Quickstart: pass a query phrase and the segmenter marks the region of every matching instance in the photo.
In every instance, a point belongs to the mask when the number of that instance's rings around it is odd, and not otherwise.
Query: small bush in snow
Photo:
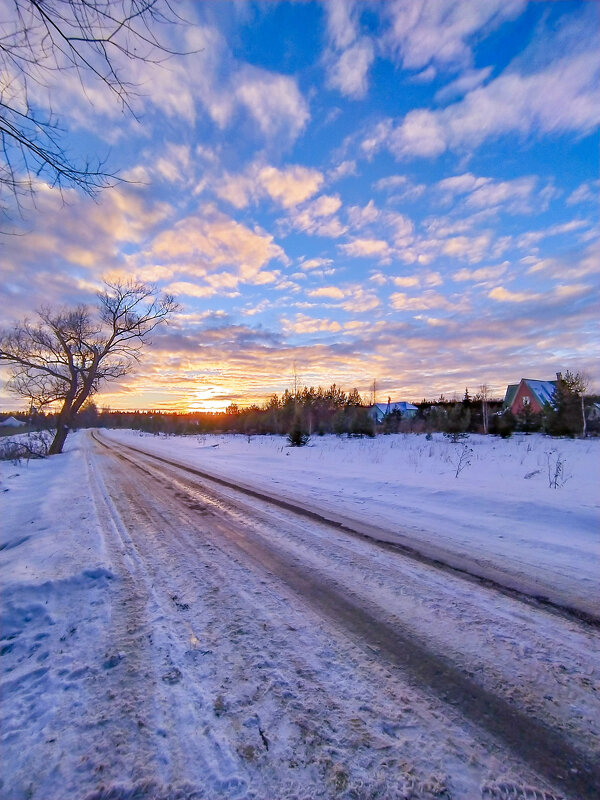
[[[548,473],[549,488],[558,488],[563,486],[571,476],[565,474],[565,466],[566,462],[561,453],[554,450],[552,450],[546,453]]]
[[[452,442],[457,443],[462,440],[467,439],[469,435],[467,432],[470,422],[470,409],[462,404],[458,403],[449,411],[444,427],[444,436]]]
[[[455,478],[458,478],[459,474],[467,467],[471,464],[470,458],[473,452],[473,449],[466,445],[464,445],[458,457],[454,462],[456,467]]]
[[[297,414],[294,419],[291,427],[287,435],[288,443],[293,447],[301,447],[306,445],[311,437],[304,427],[301,415]]]
[[[26,436],[5,440],[0,443],[0,461],[9,461],[16,465],[24,460],[45,458],[48,454],[49,441],[48,436],[45,432],[31,432]]]

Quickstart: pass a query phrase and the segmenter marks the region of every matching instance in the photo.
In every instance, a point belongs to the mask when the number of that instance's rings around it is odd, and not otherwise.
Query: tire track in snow
[[[375,648],[383,657],[409,673],[416,685],[426,685],[437,695],[481,729],[507,745],[516,755],[529,763],[537,772],[576,798],[596,797],[600,792],[600,764],[569,745],[561,735],[482,687],[444,658],[427,649],[399,624],[386,623],[363,600],[356,602],[345,588],[324,581],[316,574],[291,561],[289,555],[256,533],[252,538],[217,519],[213,523],[221,535],[237,547],[262,570],[267,570],[282,580],[319,612],[336,625],[340,625],[353,636]],[[207,477],[204,473],[147,453],[142,454],[152,462],[164,462],[181,470]],[[118,453],[119,448],[136,449],[121,445],[108,447]],[[216,481],[232,487],[228,482]],[[260,493],[253,493],[261,499]]]
[[[538,608],[545,608],[556,613],[600,629],[600,616],[589,610],[573,607],[556,599],[537,593],[534,588],[526,586],[512,576],[500,570],[492,564],[464,553],[459,555],[445,548],[440,544],[434,545],[423,542],[417,547],[399,532],[392,532],[324,511],[316,511],[300,503],[277,497],[185,464],[154,454],[130,444],[112,441],[112,445],[123,448],[205,479],[217,484],[314,521],[335,527],[339,530],[368,541],[384,550],[398,552],[407,557],[486,587]],[[93,439],[107,446],[107,440],[92,432]]]
[[[205,737],[213,743],[210,759],[196,752],[194,760],[190,761],[186,742],[179,739],[178,731],[189,730],[189,716],[207,703],[200,686],[182,682],[183,675],[179,667],[193,647],[193,632],[181,638],[173,627],[172,610],[178,597],[168,590],[169,580],[152,572],[152,563],[142,554],[140,535],[155,529],[153,515],[138,502],[130,502],[136,494],[136,486],[128,485],[127,474],[109,468],[104,479],[98,469],[91,470],[93,498],[104,530],[108,535],[106,543],[114,562],[126,565],[119,573],[123,586],[112,602],[113,616],[109,638],[113,651],[107,662],[107,668],[111,670],[111,701],[118,707],[117,739],[112,734],[105,759],[117,756],[122,763],[120,780],[114,777],[115,765],[111,763],[108,796],[129,797],[129,780],[138,784],[133,791],[136,796],[181,797],[195,796],[200,786],[206,786],[215,796],[233,798],[245,795],[246,784],[235,773],[232,761],[213,732],[204,731]],[[142,779],[148,764],[152,764],[155,779],[147,787]],[[113,492],[107,486],[105,479],[111,480]],[[137,532],[138,542],[129,532]],[[121,492],[114,492],[115,483]],[[168,570],[168,559],[163,566]]]

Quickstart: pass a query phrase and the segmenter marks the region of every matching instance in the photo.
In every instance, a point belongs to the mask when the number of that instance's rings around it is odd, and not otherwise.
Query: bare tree
[[[74,69],[79,77],[82,93],[86,95],[85,80],[92,79],[106,88],[124,108],[132,113],[131,97],[136,87],[124,79],[123,72],[127,63],[133,61],[157,62],[175,53],[157,38],[156,31],[162,23],[172,23],[179,19],[166,0],[7,0],[0,23],[0,188],[8,188],[18,200],[21,191],[33,191],[33,179],[40,175],[55,187],[76,186],[92,196],[98,189],[114,183],[117,175],[105,171],[101,160],[80,162],[68,154],[58,119],[50,101],[48,87],[54,72]]]
[[[479,396],[481,400],[482,410],[482,414],[483,430],[484,434],[488,434],[489,411],[488,407],[489,393],[489,387],[485,384],[481,384],[479,392]]]
[[[36,324],[25,319],[10,330],[0,333],[0,363],[8,363],[11,374],[9,388],[28,400],[30,407],[38,409],[60,403],[54,440],[49,449],[49,455],[61,453],[70,428],[77,413],[87,399],[96,393],[102,382],[118,379],[130,371],[153,330],[178,307],[171,295],[158,296],[154,287],[134,282],[105,282],[106,289],[99,294],[98,313],[94,314],[86,305],[57,310],[46,307],[39,310]]]

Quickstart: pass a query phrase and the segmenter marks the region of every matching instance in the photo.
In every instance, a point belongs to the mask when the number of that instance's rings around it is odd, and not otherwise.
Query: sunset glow
[[[331,2],[177,3],[177,12],[188,21],[160,32],[175,53],[163,64],[139,63],[128,77],[139,88],[132,101],[138,120],[124,111],[91,76],[83,76],[84,87],[71,72],[52,74],[51,99],[73,155],[97,155],[126,180],[90,199],[73,188],[60,191],[37,178],[34,197],[6,198],[2,247],[1,305],[5,324],[31,314],[43,304],[92,303],[105,275],[150,281],[175,295],[182,309],[156,333],[132,375],[104,388],[96,400],[99,407],[221,412],[233,402],[243,407],[299,385],[356,387],[367,398],[375,380],[379,397],[413,401],[488,387],[495,397],[522,377],[552,379],[559,370],[585,371],[598,389],[598,239],[600,79],[599,4],[584,2],[528,2],[524,0]],[[1,387],[0,409],[15,409],[21,401]],[[46,111],[50,100],[42,90],[33,101]]]

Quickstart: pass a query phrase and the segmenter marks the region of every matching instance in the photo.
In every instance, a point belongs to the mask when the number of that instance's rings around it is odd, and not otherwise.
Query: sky
[[[595,2],[500,0],[390,0],[386,2],[331,0],[324,2],[228,2],[176,3],[184,22],[160,27],[157,35],[177,55],[122,66],[134,87],[129,114],[99,82],[66,69],[48,76],[31,97],[42,113],[51,106],[64,132],[64,144],[74,158],[98,158],[125,180],[91,198],[72,188],[60,191],[38,175],[33,199],[25,197],[17,210],[6,197],[0,239],[2,317],[5,325],[32,314],[43,304],[93,303],[104,277],[150,281],[176,296],[181,310],[157,333],[132,375],[102,388],[97,404],[117,409],[220,410],[234,402],[242,407],[299,385],[355,387],[368,398],[375,380],[378,402],[473,394],[485,383],[496,397],[522,377],[546,380],[567,369],[586,372],[592,389],[600,389],[598,318],[599,228],[600,6]],[[15,409],[20,403],[2,384],[0,409]]]

